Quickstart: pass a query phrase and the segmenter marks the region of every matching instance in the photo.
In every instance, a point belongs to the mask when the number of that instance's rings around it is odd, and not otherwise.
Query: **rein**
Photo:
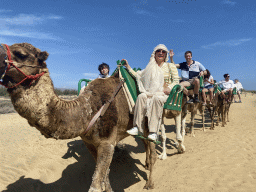
[[[31,75],[27,75],[23,72],[15,65],[13,64],[19,64],[21,63],[19,63],[12,61],[11,54],[10,50],[8,45],[4,44],[6,46],[7,52],[7,58],[10,60],[5,60],[6,63],[8,63],[8,65],[2,77],[3,78],[4,76],[10,69],[12,67],[16,68],[19,72],[25,76],[25,78],[20,81],[21,82],[15,84],[14,86],[8,87],[8,86],[3,84],[3,82],[0,82],[0,85],[4,85],[3,86],[10,89],[16,87],[22,83],[26,80],[28,79],[32,80],[36,80],[40,77],[45,74],[45,72],[39,73],[41,74]],[[22,66],[33,67],[41,68],[43,67],[29,65],[21,64],[22,65]],[[32,82],[33,81],[31,81],[30,86]]]
[[[123,80],[121,80],[119,84],[117,86],[111,97],[100,109],[93,117],[91,121],[89,123],[86,129],[82,134],[86,135],[91,128],[94,124],[98,118],[103,116],[111,103],[114,99],[122,87],[125,81]]]

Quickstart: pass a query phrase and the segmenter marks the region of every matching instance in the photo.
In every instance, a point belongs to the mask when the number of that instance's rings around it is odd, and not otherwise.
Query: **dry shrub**
[[[16,112],[11,102],[11,100],[0,100],[0,114],[15,113],[16,113]]]

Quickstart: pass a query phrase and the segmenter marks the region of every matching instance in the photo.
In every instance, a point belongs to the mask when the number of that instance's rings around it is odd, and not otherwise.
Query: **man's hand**
[[[175,56],[174,55],[174,53],[172,49],[169,51],[170,58],[171,57]]]
[[[198,74],[201,76],[204,75],[204,71],[202,71]]]
[[[129,65],[127,60],[126,59],[122,59],[121,61],[125,61],[125,62],[124,66],[128,69],[132,68],[129,66],[131,65]]]
[[[164,87],[164,88],[163,92],[167,95],[169,95],[171,91],[172,90],[168,87]]]

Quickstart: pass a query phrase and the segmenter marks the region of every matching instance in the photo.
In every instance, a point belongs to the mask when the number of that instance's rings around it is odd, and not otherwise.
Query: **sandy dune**
[[[230,122],[224,127],[219,126],[212,130],[206,129],[206,132],[201,131],[201,115],[196,115],[195,128],[196,138],[185,136],[186,153],[182,154],[177,154],[174,145],[175,133],[174,120],[166,120],[168,156],[167,160],[156,162],[154,179],[155,181],[155,189],[151,192],[168,191],[249,191],[256,191],[256,133],[255,129],[256,121],[256,95],[248,95],[242,98],[243,103],[236,103],[232,104],[230,114]],[[11,192],[73,192],[88,191],[95,165],[93,158],[85,147],[82,141],[78,138],[70,140],[60,140],[46,139],[34,128],[29,126],[26,120],[22,118],[16,113],[0,115],[0,191]],[[125,144],[124,149],[120,149],[115,153],[113,161],[111,165],[110,180],[114,191],[127,191],[138,192],[143,191],[143,186],[145,185],[148,172],[144,169],[145,155],[143,146],[141,141],[132,137],[129,137],[121,142]],[[207,129],[210,125],[209,119],[207,119]],[[159,145],[156,150],[161,151],[161,147]]]

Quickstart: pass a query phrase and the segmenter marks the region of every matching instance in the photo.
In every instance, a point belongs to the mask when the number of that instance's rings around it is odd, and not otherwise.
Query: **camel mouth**
[[[13,81],[12,80],[8,75],[3,74],[2,77],[2,85],[7,86],[9,82]]]
[[[7,67],[7,63],[5,61],[7,58],[7,54],[5,50],[1,44],[0,45],[0,80],[3,78]]]

